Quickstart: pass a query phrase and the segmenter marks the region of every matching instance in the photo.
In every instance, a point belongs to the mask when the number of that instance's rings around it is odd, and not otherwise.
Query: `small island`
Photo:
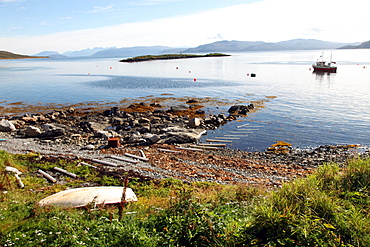
[[[120,60],[120,62],[139,62],[155,60],[160,60],[179,59],[191,58],[210,57],[218,57],[229,56],[231,55],[220,53],[212,53],[204,55],[190,54],[173,54],[155,55],[151,55],[139,56],[131,58]]]

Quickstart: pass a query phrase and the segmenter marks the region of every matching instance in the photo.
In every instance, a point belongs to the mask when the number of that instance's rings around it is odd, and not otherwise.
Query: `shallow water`
[[[364,145],[370,145],[370,132],[368,127],[370,122],[370,106],[369,102],[370,88],[369,82],[370,74],[370,50],[333,50],[332,55],[338,66],[338,72],[334,74],[317,74],[312,72],[311,65],[321,55],[321,51],[299,51],[257,52],[234,54],[229,57],[217,57],[176,60],[153,61],[140,63],[121,63],[116,59],[50,59],[0,60],[0,101],[14,102],[23,101],[29,103],[76,103],[88,101],[118,101],[125,98],[136,98],[151,95],[160,96],[164,93],[171,94],[177,97],[212,97],[233,100],[268,100],[263,108],[244,119],[252,121],[233,122],[221,127],[219,130],[211,131],[203,139],[227,136],[233,140],[228,146],[245,150],[265,149],[276,141],[285,141],[302,148],[326,144],[357,143]],[[221,106],[220,110],[226,112],[227,108]],[[255,73],[257,77],[251,77],[250,73]]]

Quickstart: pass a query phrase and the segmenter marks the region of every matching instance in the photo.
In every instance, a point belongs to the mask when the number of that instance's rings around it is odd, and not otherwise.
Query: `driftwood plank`
[[[224,140],[210,139],[206,139],[207,142],[223,142],[232,143],[232,141],[228,140]]]
[[[233,137],[215,137],[213,138],[220,139],[233,140],[238,140],[241,138]]]
[[[147,161],[150,159],[142,157],[127,153],[126,153],[123,155],[133,158],[138,159],[143,161]]]
[[[92,159],[92,162],[101,164],[105,165],[114,166],[112,167],[117,167],[118,165],[113,163],[100,160],[96,159]]]
[[[158,149],[159,151],[166,152],[176,153],[180,153],[181,152],[176,150],[162,149]]]
[[[118,160],[127,162],[135,164],[139,162],[138,161],[125,158],[113,155],[111,155],[107,157]]]
[[[80,162],[81,166],[82,165],[88,166],[94,168],[98,168],[95,166],[84,162]]]
[[[140,152],[143,158],[147,158],[143,150],[140,150]]]
[[[53,177],[40,169],[39,168],[38,173],[42,174],[44,177],[45,177],[52,182],[56,183],[54,182],[58,181]]]
[[[201,143],[199,144],[198,145],[198,146],[213,147],[226,147],[226,144],[222,143]]]
[[[17,180],[20,187],[20,188],[24,188],[24,185],[21,179],[18,174],[14,174]]]
[[[218,147],[204,146],[194,145],[190,145],[190,147],[198,149],[214,149],[214,150],[218,149]]]
[[[75,178],[77,177],[77,175],[73,173],[67,171],[61,168],[55,167],[54,166],[54,170],[56,170],[63,173]]]
[[[203,149],[197,148],[190,148],[180,147],[176,147],[177,149],[191,151],[205,151]]]

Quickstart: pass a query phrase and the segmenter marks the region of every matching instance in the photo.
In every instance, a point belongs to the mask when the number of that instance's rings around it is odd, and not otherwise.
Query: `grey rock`
[[[110,130],[111,131],[97,130],[99,131],[95,131],[94,134],[95,137],[99,137],[105,139],[111,138],[112,137],[116,137],[120,135],[114,131]]]
[[[189,107],[185,105],[179,105],[175,106],[172,106],[170,109],[170,111],[174,112],[175,111],[185,111],[189,109]]]
[[[168,139],[167,143],[184,143],[193,142],[199,139],[206,131],[202,129],[187,129],[180,126],[173,126],[162,129],[162,130],[165,134],[172,137]]]
[[[95,148],[95,146],[91,144],[87,145],[85,147],[86,150],[94,150]]]
[[[149,137],[149,141],[151,141],[151,143],[155,143],[159,141],[161,138],[157,135],[153,135],[150,139]]]
[[[147,140],[148,140],[152,143],[155,143],[159,141],[160,137],[158,135],[149,133],[145,133],[142,137]]]
[[[32,126],[28,126],[26,130],[25,131],[25,136],[28,137],[36,137],[40,136],[42,132],[41,131],[38,127]]]
[[[196,117],[191,119],[190,119],[188,123],[188,126],[191,128],[195,128],[200,126],[201,124],[201,119]]]
[[[98,131],[103,130],[111,125],[108,123],[102,123],[94,122],[90,122],[89,121],[88,126],[92,132],[94,132]]]
[[[39,136],[44,137],[57,137],[62,136],[66,134],[66,131],[64,127],[67,127],[63,125],[45,124],[40,126],[42,127],[41,128],[46,132],[44,132]]]
[[[151,131],[151,125],[149,124],[141,124],[137,129],[137,131],[143,134],[143,133],[147,133]]]
[[[132,134],[129,139],[128,142],[136,142],[145,141],[145,138],[144,140],[139,132],[136,132]]]
[[[4,119],[0,121],[0,131],[7,132],[11,132],[16,131],[16,127],[10,122],[11,121],[5,120]]]
[[[48,131],[56,128],[56,126],[52,124],[45,124],[41,125],[41,127],[44,131]]]

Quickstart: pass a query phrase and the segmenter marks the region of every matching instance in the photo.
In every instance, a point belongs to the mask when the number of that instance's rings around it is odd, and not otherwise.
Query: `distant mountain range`
[[[165,50],[171,49],[171,47],[161,46],[137,46],[139,47],[120,48],[116,48],[104,50],[102,50],[92,55],[92,57],[125,57],[134,56],[158,54],[162,53]]]
[[[289,50],[305,50],[328,49],[335,49],[343,46],[348,44],[334,42],[329,42],[311,39],[296,39],[274,43],[268,43],[260,41],[255,42],[245,41],[220,41],[209,44],[199,46],[195,48],[191,48],[184,51],[184,53],[205,52],[237,52],[260,51],[266,51]]]
[[[91,49],[86,49],[78,51],[70,51],[60,54],[55,51],[46,51],[36,54],[36,56],[46,56],[54,58],[73,57],[113,57],[121,58],[144,55],[154,55],[174,53],[203,53],[226,52],[240,52],[263,51],[295,50],[309,50],[332,49],[351,49],[370,48],[370,41],[365,42],[349,43],[330,42],[312,39],[294,39],[291,40],[273,43],[260,41],[230,41],[224,40],[202,45],[192,48],[176,48],[164,46],[148,46],[126,47],[121,48],[113,47],[101,48],[103,47],[98,47]]]
[[[91,56],[98,52],[105,50],[114,49],[117,47],[102,48],[104,47],[96,47],[92,49],[86,49],[78,51],[68,51],[62,54],[69,57],[78,57]]]

